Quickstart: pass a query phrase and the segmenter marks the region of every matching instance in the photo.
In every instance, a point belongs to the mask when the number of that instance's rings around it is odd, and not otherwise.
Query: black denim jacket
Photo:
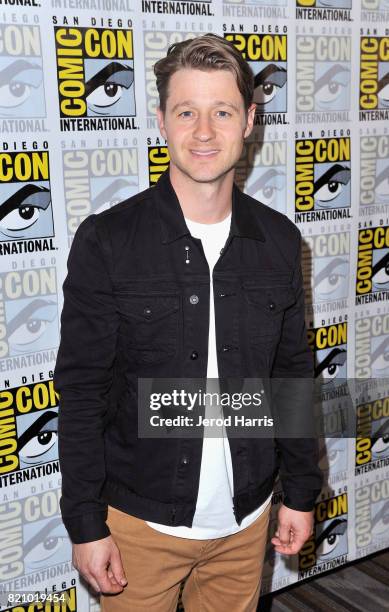
[[[59,394],[59,457],[62,476],[62,494],[60,505],[64,523],[74,543],[93,541],[110,535],[106,521],[108,503],[141,519],[172,525],[192,525],[198,491],[203,438],[152,439],[138,437],[137,377],[184,377],[205,379],[207,371],[209,314],[209,269],[200,240],[191,236],[166,170],[155,187],[146,190],[98,214],[90,214],[77,228],[68,258],[68,272],[63,285],[64,302],[61,318],[61,338],[54,374],[54,387]],[[215,317],[219,377],[290,377],[313,378],[313,356],[307,342],[301,267],[301,233],[287,217],[244,194],[234,184],[230,233],[213,272]],[[275,439],[230,438],[234,484],[234,513],[238,524],[269,496],[279,471],[286,506],[297,510],[310,511],[322,486],[322,474],[318,467],[318,447],[316,438]],[[294,409],[307,410],[306,397]]]

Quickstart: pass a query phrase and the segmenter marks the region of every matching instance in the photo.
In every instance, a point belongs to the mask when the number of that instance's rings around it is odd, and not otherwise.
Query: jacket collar
[[[162,243],[169,243],[182,236],[190,234],[189,230],[186,224],[183,212],[176,194],[170,180],[168,168],[160,177],[152,191],[154,196],[161,225]],[[237,236],[265,241],[265,236],[258,224],[257,216],[252,212],[251,208],[253,204],[245,194],[233,183],[231,223],[230,236]]]

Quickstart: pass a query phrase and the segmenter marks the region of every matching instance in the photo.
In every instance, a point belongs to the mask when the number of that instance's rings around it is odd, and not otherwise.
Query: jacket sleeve
[[[296,256],[294,262],[293,278],[292,282],[296,301],[285,313],[281,337],[276,353],[271,376],[276,379],[272,384],[272,406],[275,410],[274,414],[276,423],[275,432],[276,437],[275,441],[279,456],[279,473],[284,495],[284,505],[292,509],[303,511],[312,510],[323,483],[323,475],[319,467],[319,452],[318,441],[315,429],[314,402],[314,358],[308,343],[305,321],[304,294],[301,260],[302,240],[300,231],[294,226],[296,234]],[[277,424],[281,433],[277,435]]]
[[[60,469],[62,474],[62,496],[60,500],[60,507],[64,524],[73,543],[83,543],[100,539],[110,535],[110,530],[106,524],[107,506],[99,497],[105,477],[103,426],[109,402],[108,398],[113,378],[112,374],[116,351],[117,319],[108,266],[110,260],[107,245],[103,248],[96,226],[96,215],[91,213],[79,226],[74,236],[67,262],[67,275],[63,284],[64,303],[61,315],[61,338],[54,373],[54,387],[59,396],[58,440]]]

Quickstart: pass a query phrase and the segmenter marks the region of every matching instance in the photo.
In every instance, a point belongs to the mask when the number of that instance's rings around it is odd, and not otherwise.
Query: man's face
[[[214,182],[233,170],[241,154],[244,140],[252,130],[255,111],[254,103],[246,114],[243,99],[233,74],[226,70],[203,71],[196,69],[181,69],[170,77],[165,114],[157,109],[158,122],[162,136],[167,140],[171,166],[194,181],[201,183],[209,183]]]

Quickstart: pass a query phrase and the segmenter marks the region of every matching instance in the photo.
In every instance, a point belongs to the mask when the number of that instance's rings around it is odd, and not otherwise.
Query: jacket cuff
[[[284,497],[283,504],[287,507],[294,510],[301,511],[306,511],[306,512],[314,510],[315,506],[315,502],[319,492],[306,489],[293,489],[293,491],[285,492]]]
[[[63,518],[63,522],[68,532],[70,539],[74,544],[78,544],[90,542],[105,538],[110,535],[110,531],[105,521],[107,516],[107,509],[106,511],[90,513],[69,518]]]

